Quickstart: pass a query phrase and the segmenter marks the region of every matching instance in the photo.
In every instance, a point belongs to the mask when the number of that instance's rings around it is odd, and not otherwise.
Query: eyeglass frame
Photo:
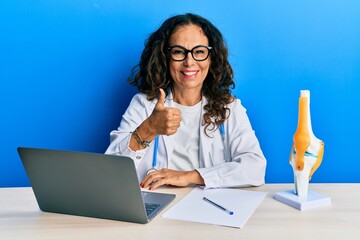
[[[188,53],[191,53],[191,55],[194,60],[199,62],[207,60],[210,54],[210,50],[213,49],[212,47],[203,45],[198,45],[194,47],[190,50],[189,50],[182,46],[178,45],[173,45],[175,46],[168,47],[169,54],[171,59],[174,61],[179,62],[183,61],[188,57]],[[208,49],[208,54],[205,59],[199,60],[195,59],[193,54],[193,50],[199,47],[206,47],[204,48]],[[175,47],[183,49],[185,52],[184,59],[180,60],[175,60],[171,55],[170,51]]]

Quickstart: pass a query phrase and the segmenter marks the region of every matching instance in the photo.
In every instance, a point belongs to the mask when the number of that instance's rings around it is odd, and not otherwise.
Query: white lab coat
[[[204,132],[204,127],[200,122],[200,143],[199,150],[200,154],[198,171],[204,180],[206,188],[233,187],[258,186],[264,184],[264,180],[266,164],[266,160],[262,152],[258,141],[252,128],[246,113],[246,109],[242,106],[240,100],[237,99],[229,105],[230,117],[224,122],[225,134],[225,140],[222,139],[219,129],[213,131],[208,133],[211,137],[206,136]],[[145,178],[147,172],[152,166],[154,147],[154,140],[147,149],[136,151],[132,151],[129,147],[129,141],[132,133],[144,120],[150,116],[158,100],[148,101],[145,94],[140,93],[135,95],[123,116],[122,120],[118,129],[111,132],[110,137],[111,142],[105,153],[132,157],[134,161],[137,170],[139,181]],[[159,137],[157,162],[157,169],[167,168],[169,160],[171,162],[174,143],[174,136],[161,135]],[[173,107],[172,93],[170,92],[166,98],[165,107]],[[207,102],[206,98],[203,96],[203,103],[202,109]]]

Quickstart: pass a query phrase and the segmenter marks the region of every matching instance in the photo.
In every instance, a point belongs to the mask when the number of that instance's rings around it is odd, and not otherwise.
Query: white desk
[[[213,225],[165,219],[160,216],[189,192],[192,188],[163,188],[158,192],[171,192],[177,195],[176,199],[158,216],[146,225],[115,221],[40,212],[31,188],[0,188],[0,240],[15,239],[82,239],[86,240],[97,239],[150,239],[154,240],[169,239],[204,239],[208,240],[215,239],[267,239],[284,239],[289,240],[296,239],[307,240],[314,239],[319,240],[340,239],[360,239],[360,184],[311,184],[310,189],[317,192],[330,196],[332,200],[332,207],[302,212],[281,203],[273,199],[274,193],[292,188],[292,184],[269,184],[256,188],[247,188],[247,190],[262,191],[268,192],[267,196],[247,223],[243,229],[238,229]]]

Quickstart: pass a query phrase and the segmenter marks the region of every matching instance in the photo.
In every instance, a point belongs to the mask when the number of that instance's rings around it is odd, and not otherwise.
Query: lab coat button
[[[136,159],[141,159],[141,156],[136,156]]]

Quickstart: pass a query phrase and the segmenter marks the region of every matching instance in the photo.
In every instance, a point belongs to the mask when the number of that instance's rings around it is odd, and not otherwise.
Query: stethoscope
[[[156,167],[157,165],[157,160],[158,146],[159,136],[156,136],[154,144],[154,150],[153,157],[152,168],[151,168],[147,171],[146,175],[151,174],[149,173],[153,172],[157,171]]]
[[[151,174],[149,173],[153,172],[157,171],[156,167],[157,165],[157,160],[158,146],[159,136],[156,136],[155,140],[154,141],[154,151],[153,156],[152,167],[147,171],[146,175]],[[222,123],[219,127],[219,130],[222,137],[222,140],[224,144],[224,152],[226,153],[225,135],[225,129],[223,124]]]

